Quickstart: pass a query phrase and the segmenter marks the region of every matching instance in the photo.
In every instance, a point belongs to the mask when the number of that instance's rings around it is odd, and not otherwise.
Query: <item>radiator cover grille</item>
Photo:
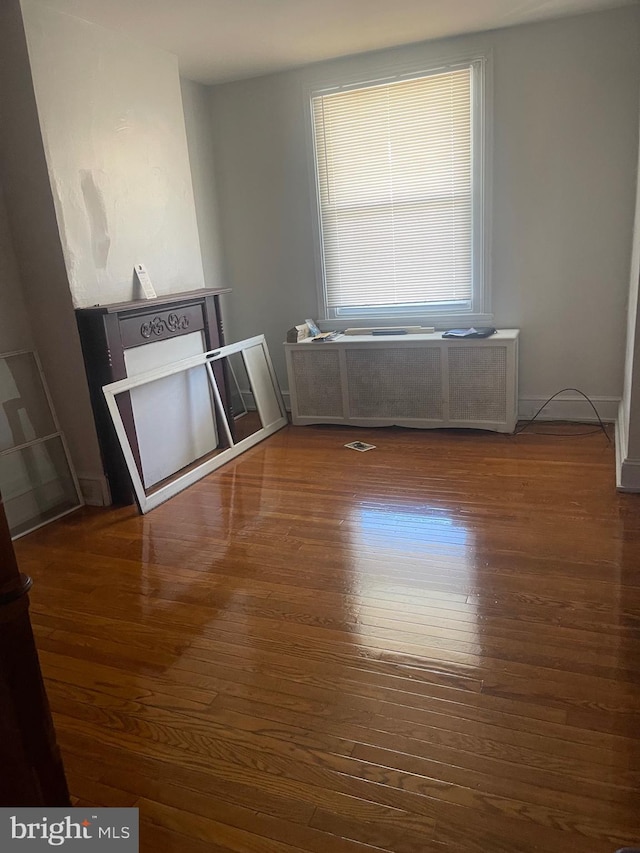
[[[349,397],[349,413],[351,417],[372,418],[378,417],[389,418],[443,419],[441,355],[440,350],[432,348],[389,348],[372,350],[346,349],[346,361]]]
[[[507,351],[505,347],[496,346],[480,348],[459,345],[449,349],[449,420],[466,421],[504,421],[506,416]]]
[[[337,350],[320,349],[326,345],[319,343],[314,351],[300,350],[292,352],[292,360],[293,376],[298,395],[298,409],[309,416],[343,418],[343,410],[339,354]]]
[[[414,427],[471,427],[508,432],[515,430],[517,418],[517,376],[518,330],[504,330],[487,339],[466,340],[444,339],[437,335],[371,338],[356,336],[320,344],[313,343],[285,344],[293,424],[331,423],[370,426],[396,425]]]

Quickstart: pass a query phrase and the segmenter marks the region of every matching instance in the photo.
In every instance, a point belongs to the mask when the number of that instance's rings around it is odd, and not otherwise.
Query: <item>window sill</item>
[[[322,331],[339,330],[361,327],[365,328],[391,326],[412,326],[435,327],[438,331],[450,328],[468,328],[472,326],[493,326],[494,318],[492,313],[459,314],[424,316],[402,316],[398,315],[385,317],[320,319],[318,324]]]

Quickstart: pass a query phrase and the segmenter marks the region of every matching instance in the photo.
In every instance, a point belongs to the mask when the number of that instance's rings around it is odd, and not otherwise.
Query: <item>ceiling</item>
[[[131,36],[163,48],[179,56],[181,75],[205,83],[214,83],[256,76],[331,58],[414,42],[631,4],[638,0],[469,0],[37,0],[51,7],[112,29],[125,31]]]

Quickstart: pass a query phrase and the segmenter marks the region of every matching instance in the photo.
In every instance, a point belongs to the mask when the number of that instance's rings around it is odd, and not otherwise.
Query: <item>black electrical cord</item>
[[[544,430],[529,431],[529,435],[550,436],[565,438],[569,438],[581,436],[587,436],[601,433],[603,431],[598,427],[592,430],[577,432],[559,432]],[[586,426],[588,422],[577,422],[573,421],[569,422],[565,421],[546,421],[542,423],[566,423],[578,426]]]
[[[518,435],[529,427],[538,417],[543,410],[550,402],[561,394],[570,391],[581,395],[591,406],[595,414],[599,424],[598,428],[590,431],[578,433],[573,433],[570,435],[589,435],[602,431],[610,445],[611,441],[604,424],[592,400],[583,392],[579,389],[573,388],[564,388],[554,394],[543,403],[531,419],[527,421],[524,425],[514,431],[513,435]],[[535,434],[546,435],[564,435],[561,433],[544,432]]]

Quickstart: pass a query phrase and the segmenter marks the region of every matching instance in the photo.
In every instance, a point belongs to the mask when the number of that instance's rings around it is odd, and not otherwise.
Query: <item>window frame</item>
[[[288,424],[286,409],[264,335],[260,335],[226,345],[217,350],[201,353],[182,360],[104,385],[102,389],[110,417],[127,466],[140,512],[144,514],[148,512],[252,447]],[[118,402],[118,396],[124,393],[168,377],[183,373],[197,367],[205,367],[212,395],[211,410],[219,423],[228,443],[218,454],[212,457],[207,454],[191,464],[174,472],[159,483],[145,488],[140,462],[136,459]],[[255,384],[251,388],[255,405],[261,420],[262,428],[235,443],[229,422],[230,413],[225,409],[222,398],[223,389],[219,385],[212,368],[213,364],[235,353],[241,353],[254,348],[261,348],[265,369],[265,382],[267,394]],[[269,390],[281,416],[267,423],[266,418]]]
[[[492,66],[490,50],[459,56],[441,57],[427,64],[420,63],[410,67],[390,69],[377,76],[365,73],[353,74],[338,80],[322,80],[305,87],[307,114],[307,144],[313,212],[318,317],[321,326],[339,329],[350,326],[410,322],[439,326],[483,324],[492,324],[490,289],[490,179]],[[313,97],[425,77],[461,68],[471,68],[472,156],[472,295],[469,303],[456,308],[449,303],[438,306],[365,306],[339,309],[327,307],[322,224],[313,117]]]

